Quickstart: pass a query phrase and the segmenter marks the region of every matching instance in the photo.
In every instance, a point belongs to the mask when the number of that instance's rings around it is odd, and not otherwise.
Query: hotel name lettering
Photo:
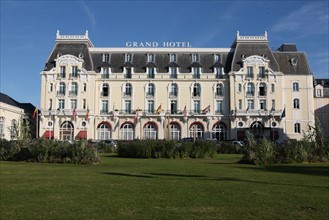
[[[189,48],[191,47],[191,43],[189,42],[164,42],[160,43],[158,42],[132,42],[130,41],[125,43],[126,47],[151,47],[155,48],[157,47],[172,48]]]

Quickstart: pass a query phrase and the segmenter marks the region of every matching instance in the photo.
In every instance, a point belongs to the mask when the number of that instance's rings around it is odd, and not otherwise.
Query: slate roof
[[[5,94],[0,92],[0,102],[2,102],[9,105],[23,109],[25,113],[32,114],[34,112],[35,108],[31,103],[21,103],[17,101]]]
[[[314,86],[319,85],[319,84],[323,85],[324,88],[329,88],[329,79],[315,79],[314,82],[315,80]]]

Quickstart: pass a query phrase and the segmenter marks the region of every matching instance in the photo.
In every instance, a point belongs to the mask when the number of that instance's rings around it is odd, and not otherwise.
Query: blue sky
[[[329,78],[328,36],[329,28],[328,0],[314,1],[292,1],[286,0],[266,1],[127,1],[28,1],[1,0],[0,61],[0,90],[20,102],[29,102],[35,105],[39,105],[41,88],[40,81],[40,73],[43,69],[46,61],[54,46],[56,31],[59,30],[61,34],[84,34],[88,29],[90,39],[96,47],[125,47],[126,41],[155,41],[159,42],[168,41],[189,41],[193,47],[213,47],[226,48],[230,47],[236,36],[236,31],[240,31],[240,35],[263,35],[267,31],[271,49],[276,49],[283,43],[296,43],[298,50],[306,52],[310,63],[311,69],[316,78]]]

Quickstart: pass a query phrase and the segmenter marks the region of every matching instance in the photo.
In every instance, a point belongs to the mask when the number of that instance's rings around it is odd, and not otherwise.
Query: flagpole
[[[38,127],[39,121],[39,114],[37,111],[36,125],[36,139],[40,138],[39,137],[38,133],[38,129],[39,125]]]

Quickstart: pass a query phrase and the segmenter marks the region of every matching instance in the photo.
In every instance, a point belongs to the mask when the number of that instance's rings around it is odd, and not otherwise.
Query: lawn
[[[123,219],[274,219],[329,219],[329,163],[323,164],[306,164],[280,165],[260,167],[235,163],[240,159],[241,155],[218,155],[212,159],[129,159],[106,156],[102,157],[103,164],[99,165],[48,164],[17,162],[0,162],[1,204],[1,219]]]

